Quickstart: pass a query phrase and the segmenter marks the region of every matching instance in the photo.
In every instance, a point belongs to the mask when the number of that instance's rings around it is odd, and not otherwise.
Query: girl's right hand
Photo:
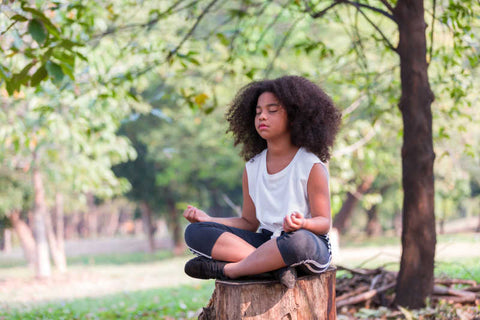
[[[197,208],[190,205],[188,205],[186,210],[184,211],[183,215],[188,221],[192,223],[210,221],[211,217],[203,211]]]

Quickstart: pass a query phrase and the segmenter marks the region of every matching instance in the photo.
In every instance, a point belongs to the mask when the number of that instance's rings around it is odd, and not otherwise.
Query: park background
[[[422,260],[417,278],[430,280],[427,274],[480,281],[480,188],[478,86],[480,4],[476,1],[412,1],[404,20],[423,20],[424,36],[403,31],[400,10],[405,1],[130,1],[112,1],[2,1],[0,16],[0,245],[0,318],[193,318],[206,303],[213,289],[213,281],[196,281],[183,274],[183,263],[190,258],[181,239],[187,222],[180,215],[188,203],[198,206],[215,216],[234,216],[240,211],[242,161],[230,135],[226,133],[225,110],[237,90],[250,81],[290,74],[302,75],[322,86],[342,111],[344,121],[329,163],[333,221],[339,240],[335,262],[352,267],[366,266],[408,270],[411,242],[401,243],[402,232],[413,232],[415,244],[430,244],[422,258],[435,255],[434,265]],[[418,142],[426,143],[412,159],[423,172],[413,170],[413,178],[421,183],[417,191],[409,188],[407,165],[408,147]],[[405,63],[406,54],[399,45],[399,38],[406,33],[422,52]],[[430,88],[435,98],[411,109],[398,105],[410,97],[430,97]],[[427,88],[406,75],[406,66],[427,79]],[[425,199],[419,211],[408,209],[418,190]],[[428,169],[430,144],[435,152],[433,175],[428,177]],[[408,306],[424,306],[426,290],[421,297]],[[405,215],[414,220],[418,229],[405,225]],[[359,310],[354,317],[368,316],[368,312]]]

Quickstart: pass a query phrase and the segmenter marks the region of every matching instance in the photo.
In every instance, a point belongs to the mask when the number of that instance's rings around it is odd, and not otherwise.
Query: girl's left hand
[[[298,212],[293,212],[285,217],[283,223],[283,228],[285,232],[291,232],[300,229],[304,226],[306,220],[302,214]]]

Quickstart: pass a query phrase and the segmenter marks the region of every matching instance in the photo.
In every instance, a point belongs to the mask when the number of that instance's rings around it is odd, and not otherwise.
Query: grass
[[[178,279],[168,272],[183,273],[181,269],[184,257],[180,259],[172,257],[171,252],[163,251],[151,254],[141,252],[117,254],[104,254],[69,258],[68,263],[75,278],[82,272],[95,273],[99,280],[120,284],[120,289],[113,294],[109,293],[100,293],[97,288],[98,284],[93,284],[98,297],[63,299],[69,294],[63,294],[47,302],[31,302],[28,297],[24,295],[24,302],[15,303],[13,298],[10,304],[0,303],[0,320],[21,319],[164,319],[195,319],[203,306],[207,304],[214,287],[214,281],[207,281],[185,285],[178,285]],[[480,283],[480,260],[478,256],[437,260],[435,264],[435,276],[464,279],[472,279]],[[25,286],[30,286],[24,279],[31,273],[24,265],[24,261],[14,261],[2,260],[0,264],[0,271],[6,279],[11,277],[19,280]],[[133,281],[147,279],[151,281],[165,272],[170,275],[169,281],[166,287],[151,286],[147,289],[140,290],[136,281],[135,288],[122,286],[124,278],[136,273],[142,274]],[[473,251],[477,247],[480,240],[478,236],[470,234],[456,237],[451,235],[438,237],[438,243],[470,242]],[[398,238],[387,237],[368,241],[363,247],[398,244]],[[60,282],[57,286],[45,289],[65,291],[72,284]],[[354,241],[346,241],[345,247],[361,247]],[[398,261],[387,265],[387,269],[398,270]],[[373,268],[383,264],[372,260],[368,267]],[[20,289],[13,287],[14,292]],[[341,276],[341,272],[337,272],[337,276]],[[0,294],[2,288],[0,282]]]
[[[67,266],[90,265],[90,266],[97,265],[115,265],[136,264],[149,263],[164,260],[173,257],[173,253],[170,251],[158,251],[154,253],[140,252],[124,253],[104,254],[83,256],[69,257],[67,259]],[[5,269],[17,267],[23,267],[25,264],[25,260],[23,259],[10,259],[0,260],[0,269]]]
[[[206,305],[213,291],[214,281],[206,281],[205,284],[194,286],[183,286],[121,293],[97,298],[85,298],[68,301],[60,301],[34,306],[17,307],[9,310],[0,310],[0,320],[55,319],[103,319],[107,320],[112,319],[193,319],[197,317],[201,308]]]
[[[394,236],[390,235],[373,237],[368,237],[363,233],[361,234],[347,234],[340,237],[342,247],[351,247],[349,248],[362,247],[393,246],[397,246],[401,245],[401,236]],[[452,234],[437,234],[437,244],[445,244],[453,242],[471,243],[475,243],[480,245],[480,234],[478,233],[475,234],[471,233],[456,233]]]
[[[440,278],[453,278],[469,280],[474,280],[478,283],[480,283],[480,258],[476,257],[472,257],[468,258],[463,258],[459,261],[436,261],[435,266],[435,277]]]

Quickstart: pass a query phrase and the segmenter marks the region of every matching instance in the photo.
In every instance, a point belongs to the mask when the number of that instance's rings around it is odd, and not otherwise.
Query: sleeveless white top
[[[307,184],[310,172],[314,164],[321,163],[325,169],[328,177],[328,171],[324,163],[314,154],[300,147],[296,154],[287,167],[274,174],[268,174],[267,169],[266,160],[267,148],[246,163],[246,167],[248,182],[249,194],[255,206],[257,219],[260,223],[260,229],[265,229],[273,233],[272,237],[279,236],[283,228],[283,220],[286,215],[296,211],[303,214],[307,218],[311,218],[310,208],[308,199]]]

